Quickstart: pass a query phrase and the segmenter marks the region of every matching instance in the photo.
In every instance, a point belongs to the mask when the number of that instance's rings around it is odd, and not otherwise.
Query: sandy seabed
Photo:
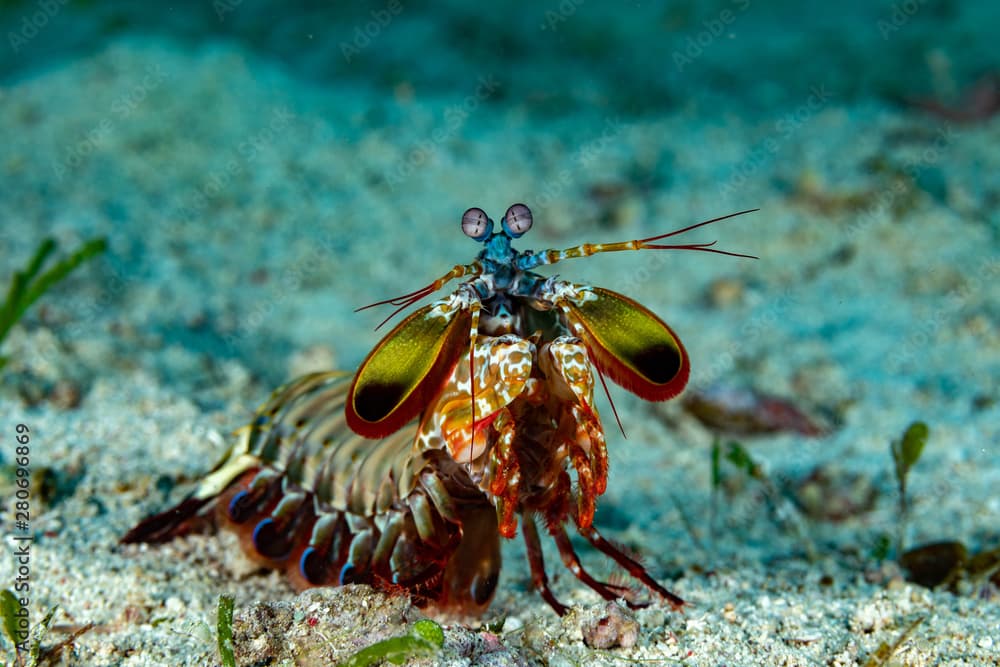
[[[230,436],[276,383],[310,365],[351,367],[376,343],[378,316],[354,308],[414,288],[471,258],[476,248],[458,232],[458,215],[480,205],[497,217],[514,200],[533,206],[536,227],[517,246],[541,248],[644,237],[736,210],[758,206],[762,212],[723,223],[697,238],[761,256],[755,261],[688,253],[609,255],[559,266],[560,275],[622,291],[661,314],[683,338],[693,362],[692,388],[733,381],[789,397],[834,426],[823,438],[779,435],[744,442],[776,480],[802,480],[819,466],[835,466],[868,479],[877,493],[873,509],[836,523],[803,519],[804,536],[775,520],[752,483],[722,498],[711,536],[710,447],[714,436],[675,405],[652,407],[611,388],[628,437],[608,428],[611,480],[595,520],[609,536],[642,553],[649,570],[692,604],[681,614],[657,605],[634,613],[639,632],[632,647],[596,651],[583,644],[581,627],[607,608],[548,554],[556,594],[575,608],[560,620],[532,590],[520,541],[506,545],[504,574],[489,617],[496,633],[448,625],[444,653],[411,664],[513,664],[859,665],[922,618],[891,660],[898,665],[1000,665],[1000,607],[995,589],[929,590],[904,581],[898,568],[870,557],[880,534],[895,534],[898,511],[888,446],[916,418],[931,425],[931,441],[910,478],[909,545],[954,538],[976,549],[996,547],[1000,522],[1000,405],[996,400],[1000,370],[1000,260],[988,206],[998,195],[1000,123],[957,126],[896,108],[818,98],[754,122],[683,108],[639,121],[582,109],[569,119],[538,121],[513,105],[490,106],[481,81],[455,97],[386,99],[361,86],[331,88],[303,82],[224,43],[181,54],[168,44],[119,41],[92,56],[57,65],[1,89],[0,277],[22,267],[43,235],[53,235],[65,250],[93,236],[108,236],[110,251],[56,288],[10,333],[0,415],[5,465],[16,424],[30,427],[32,468],[47,468],[54,491],[31,501],[30,613],[34,622],[59,605],[44,646],[53,646],[75,628],[93,623],[59,658],[66,665],[218,665],[213,636],[215,607],[220,593],[236,597],[238,664],[328,664],[377,638],[401,633],[419,612],[361,587],[296,594],[278,575],[255,572],[225,536],[191,536],[160,547],[119,547],[116,540],[139,519],[178,501],[227,449]],[[584,559],[602,577],[612,571],[598,554],[581,547]],[[9,501],[2,516],[7,552],[15,549]],[[16,562],[1,558],[0,582],[14,582]],[[60,379],[80,400],[51,398]],[[486,120],[505,113],[503,130]]]

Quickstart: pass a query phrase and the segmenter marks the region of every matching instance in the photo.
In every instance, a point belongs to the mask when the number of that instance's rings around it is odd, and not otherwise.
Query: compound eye
[[[533,223],[532,213],[528,207],[520,202],[509,207],[505,214],[502,222],[505,232],[512,238],[517,238],[529,231]]]
[[[489,237],[492,232],[493,223],[482,209],[474,207],[469,209],[463,214],[462,221],[462,229],[465,234],[476,241],[482,241]]]

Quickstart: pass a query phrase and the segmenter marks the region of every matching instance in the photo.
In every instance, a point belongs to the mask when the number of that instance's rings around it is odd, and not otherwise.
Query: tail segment
[[[146,518],[126,533],[120,540],[120,544],[143,543],[158,544],[167,542],[177,537],[197,531],[197,524],[205,522],[206,517],[200,515],[201,510],[211,503],[212,499],[200,499],[193,497],[189,497],[173,508]]]
[[[347,431],[343,418],[344,375],[330,373],[305,376],[276,391],[248,426],[240,430],[237,444],[188,498],[172,508],[143,520],[122,537],[121,543],[162,543],[189,533],[204,524],[213,523],[236,532],[247,555],[267,568],[283,570],[297,589],[362,582],[391,592],[406,591],[418,606],[433,606],[447,613],[479,615],[492,599],[500,567],[499,539],[493,506],[450,456],[436,450],[420,452],[413,445],[415,433],[400,432],[385,440],[366,440]]]

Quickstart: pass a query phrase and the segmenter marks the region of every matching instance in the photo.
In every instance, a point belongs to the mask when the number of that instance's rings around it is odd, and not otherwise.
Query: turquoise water
[[[909,544],[954,538],[977,550],[997,547],[1000,344],[1000,125],[996,37],[1000,8],[995,2],[694,2],[410,3],[403,0],[352,4],[231,1],[165,2],[0,1],[0,282],[25,265],[40,240],[51,235],[65,254],[89,238],[106,237],[110,248],[40,299],[0,347],[11,360],[0,378],[0,424],[28,422],[39,434],[35,461],[51,470],[59,492],[39,501],[35,612],[59,603],[76,621],[115,625],[110,638],[86,636],[73,664],[125,664],[130,645],[151,665],[183,650],[179,663],[197,664],[207,649],[154,617],[184,618],[173,598],[207,615],[221,589],[240,601],[295,598],[281,581],[223,573],[157,552],[121,553],[113,544],[138,519],[173,502],[224,453],[229,435],[274,386],[307,369],[355,367],[380,338],[373,330],[389,311],[355,309],[421,287],[479,251],[459,230],[463,210],[480,205],[496,220],[515,201],[531,206],[536,226],[515,247],[539,250],[648,237],[739,210],[762,209],[684,237],[761,258],[755,261],[693,252],[625,253],[564,262],[547,273],[620,291],[655,311],[676,330],[692,357],[691,393],[743,386],[788,400],[825,428],[819,439],[786,432],[745,438],[791,503],[809,475],[836,465],[874,490],[874,505],[841,522],[804,518],[810,541],[841,588],[769,591],[812,609],[827,639],[798,644],[770,636],[768,647],[809,665],[856,641],[868,652],[906,626],[915,613],[896,599],[891,623],[859,631],[890,585],[872,574],[874,545],[897,528],[896,491],[887,446],[912,420],[927,420],[933,435],[910,483],[916,505],[907,530]],[[664,622],[703,657],[736,627],[711,615],[730,599],[778,624],[753,595],[771,579],[794,581],[818,572],[798,534],[773,519],[752,484],[732,491],[723,531],[710,540],[712,431],[675,402],[651,406],[612,386],[628,439],[618,433],[605,398],[599,398],[611,455],[610,486],[596,517],[609,534],[642,551],[656,576],[676,575],[681,592],[706,612],[706,631],[677,620],[643,621],[648,645],[668,653]],[[523,552],[510,544],[495,613],[526,620],[548,611],[531,591]],[[978,625],[954,645],[928,641],[930,662],[991,654],[978,639],[996,633],[996,611],[971,603]],[[93,606],[73,590],[87,581],[131,591],[135,612],[111,599]],[[948,593],[934,593],[935,612],[961,626]],[[560,597],[571,598],[579,583],[566,573],[557,578]],[[703,572],[713,569],[749,586],[727,589]],[[724,655],[739,665],[758,659],[736,652]]]

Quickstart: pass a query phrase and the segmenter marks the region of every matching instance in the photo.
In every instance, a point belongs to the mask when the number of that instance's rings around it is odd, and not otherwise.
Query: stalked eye
[[[527,206],[521,203],[517,203],[509,207],[504,216],[502,223],[505,232],[512,238],[518,238],[528,231],[532,226],[533,220],[531,211]]]
[[[465,234],[476,241],[482,241],[489,237],[492,232],[493,223],[482,209],[474,207],[469,209],[463,214],[462,221],[462,229]]]

